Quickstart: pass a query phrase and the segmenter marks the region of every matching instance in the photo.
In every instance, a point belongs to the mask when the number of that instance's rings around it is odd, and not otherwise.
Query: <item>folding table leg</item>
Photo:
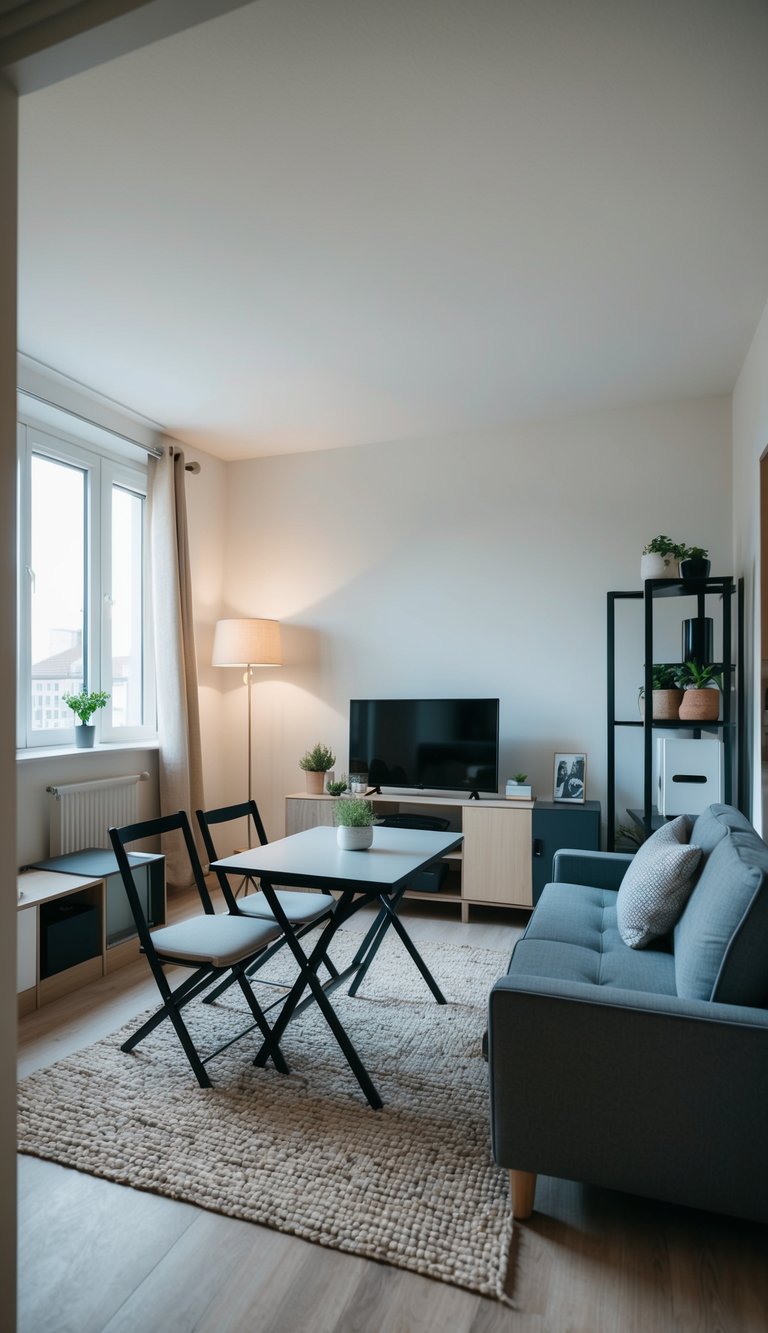
[[[323,959],[332,938],[342,920],[347,919],[354,894],[352,890],[345,890],[337,909],[308,958],[301,949],[287,921],[282,923],[289,944],[300,970],[300,975],[288,996],[277,1020],[254,1059],[254,1065],[263,1066],[279,1047],[280,1042],[304,990],[308,987],[312,993],[372,1109],[380,1109],[383,1104],[380,1096],[326,994],[322,984],[316,974],[316,968]],[[277,917],[280,910],[276,902],[269,904]]]
[[[390,919],[391,925],[396,931],[438,1004],[448,1003],[411,939],[402,922],[393,908],[386,896],[382,894],[378,898]]]
[[[368,933],[366,940],[373,934],[367,953],[363,952],[363,946],[358,952],[353,963],[358,961],[358,970],[350,987],[348,993],[352,998],[356,995],[377,953],[392,922],[392,916],[382,907],[374,923],[374,927]],[[405,892],[404,888],[392,895],[390,902],[391,911],[395,913]]]

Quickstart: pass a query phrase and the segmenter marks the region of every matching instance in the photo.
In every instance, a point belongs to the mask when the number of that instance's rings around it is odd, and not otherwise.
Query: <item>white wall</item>
[[[588,796],[605,802],[605,593],[612,588],[638,588],[641,546],[658,533],[709,547],[716,572],[730,572],[732,557],[730,399],[718,398],[530,424],[484,433],[228,464],[225,478],[224,599],[218,615],[274,616],[283,622],[286,666],[262,673],[254,687],[255,790],[271,837],[283,832],[283,796],[304,784],[297,759],[317,738],[337,749],[337,770],[346,767],[348,699],[353,696],[498,695],[501,699],[501,780],[518,769],[527,771],[540,798],[550,798],[552,757],[556,748],[588,752]],[[222,690],[221,729],[205,738],[206,798],[211,803],[242,798],[246,779],[245,695],[239,671],[209,673],[203,663],[204,687]],[[213,601],[198,609],[200,646],[209,639],[216,614]],[[631,716],[641,678],[640,667],[629,671],[624,702]],[[201,513],[193,521],[193,579],[198,579]],[[634,787],[627,783],[626,801],[641,803],[639,752]],[[674,626],[674,647],[679,644],[679,615]]]
[[[764,831],[761,786],[760,744],[761,724],[761,649],[759,629],[760,583],[760,459],[768,447],[768,308],[767,304],[733,393],[733,508],[734,556],[736,569],[744,575],[747,631],[746,659],[752,670],[747,673],[747,710],[753,819],[760,832]]]

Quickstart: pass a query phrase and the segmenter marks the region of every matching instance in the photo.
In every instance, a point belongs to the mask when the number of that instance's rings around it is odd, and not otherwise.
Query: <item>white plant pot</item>
[[[336,830],[338,847],[343,850],[355,850],[359,851],[366,850],[373,844],[373,826],[339,826]]]
[[[679,562],[677,558],[671,555],[662,555],[654,552],[641,554],[640,572],[642,581],[649,579],[679,578]]]

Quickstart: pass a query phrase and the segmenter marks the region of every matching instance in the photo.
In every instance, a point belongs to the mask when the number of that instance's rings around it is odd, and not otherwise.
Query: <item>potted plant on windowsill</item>
[[[676,664],[654,664],[652,668],[652,719],[657,720],[677,720],[684,693],[680,680],[680,672],[684,669]],[[638,701],[641,717],[644,716],[645,688],[641,686]]]
[[[700,665],[693,661],[689,661],[681,668],[680,679],[684,687],[683,697],[679,710],[679,718],[694,723],[715,721],[719,718],[720,706],[720,693],[722,689],[722,679],[716,667],[710,664]]]
[[[299,760],[299,767],[306,773],[306,787],[308,793],[322,795],[324,782],[324,775],[328,770],[332,769],[335,762],[335,754],[326,746],[319,742]]]
[[[111,694],[101,691],[83,691],[77,695],[67,694],[63,696],[64,701],[80,720],[80,725],[75,727],[75,740],[78,748],[92,748],[94,744],[95,732],[95,726],[89,721],[94,713],[106,706]]]
[[[335,804],[334,817],[337,833],[337,845],[344,850],[366,850],[371,846],[373,839],[373,825],[377,822],[371,802],[361,797],[340,798]]]
[[[679,574],[679,555],[682,548],[665,535],[659,535],[650,541],[643,549],[641,557],[641,579],[677,578]]]

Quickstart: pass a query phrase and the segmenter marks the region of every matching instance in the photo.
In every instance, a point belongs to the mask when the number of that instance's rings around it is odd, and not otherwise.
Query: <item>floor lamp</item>
[[[215,630],[212,665],[246,667],[243,679],[247,687],[248,781],[248,800],[252,800],[252,708],[251,687],[254,667],[282,665],[280,626],[278,621],[265,619],[226,619],[217,621]]]

